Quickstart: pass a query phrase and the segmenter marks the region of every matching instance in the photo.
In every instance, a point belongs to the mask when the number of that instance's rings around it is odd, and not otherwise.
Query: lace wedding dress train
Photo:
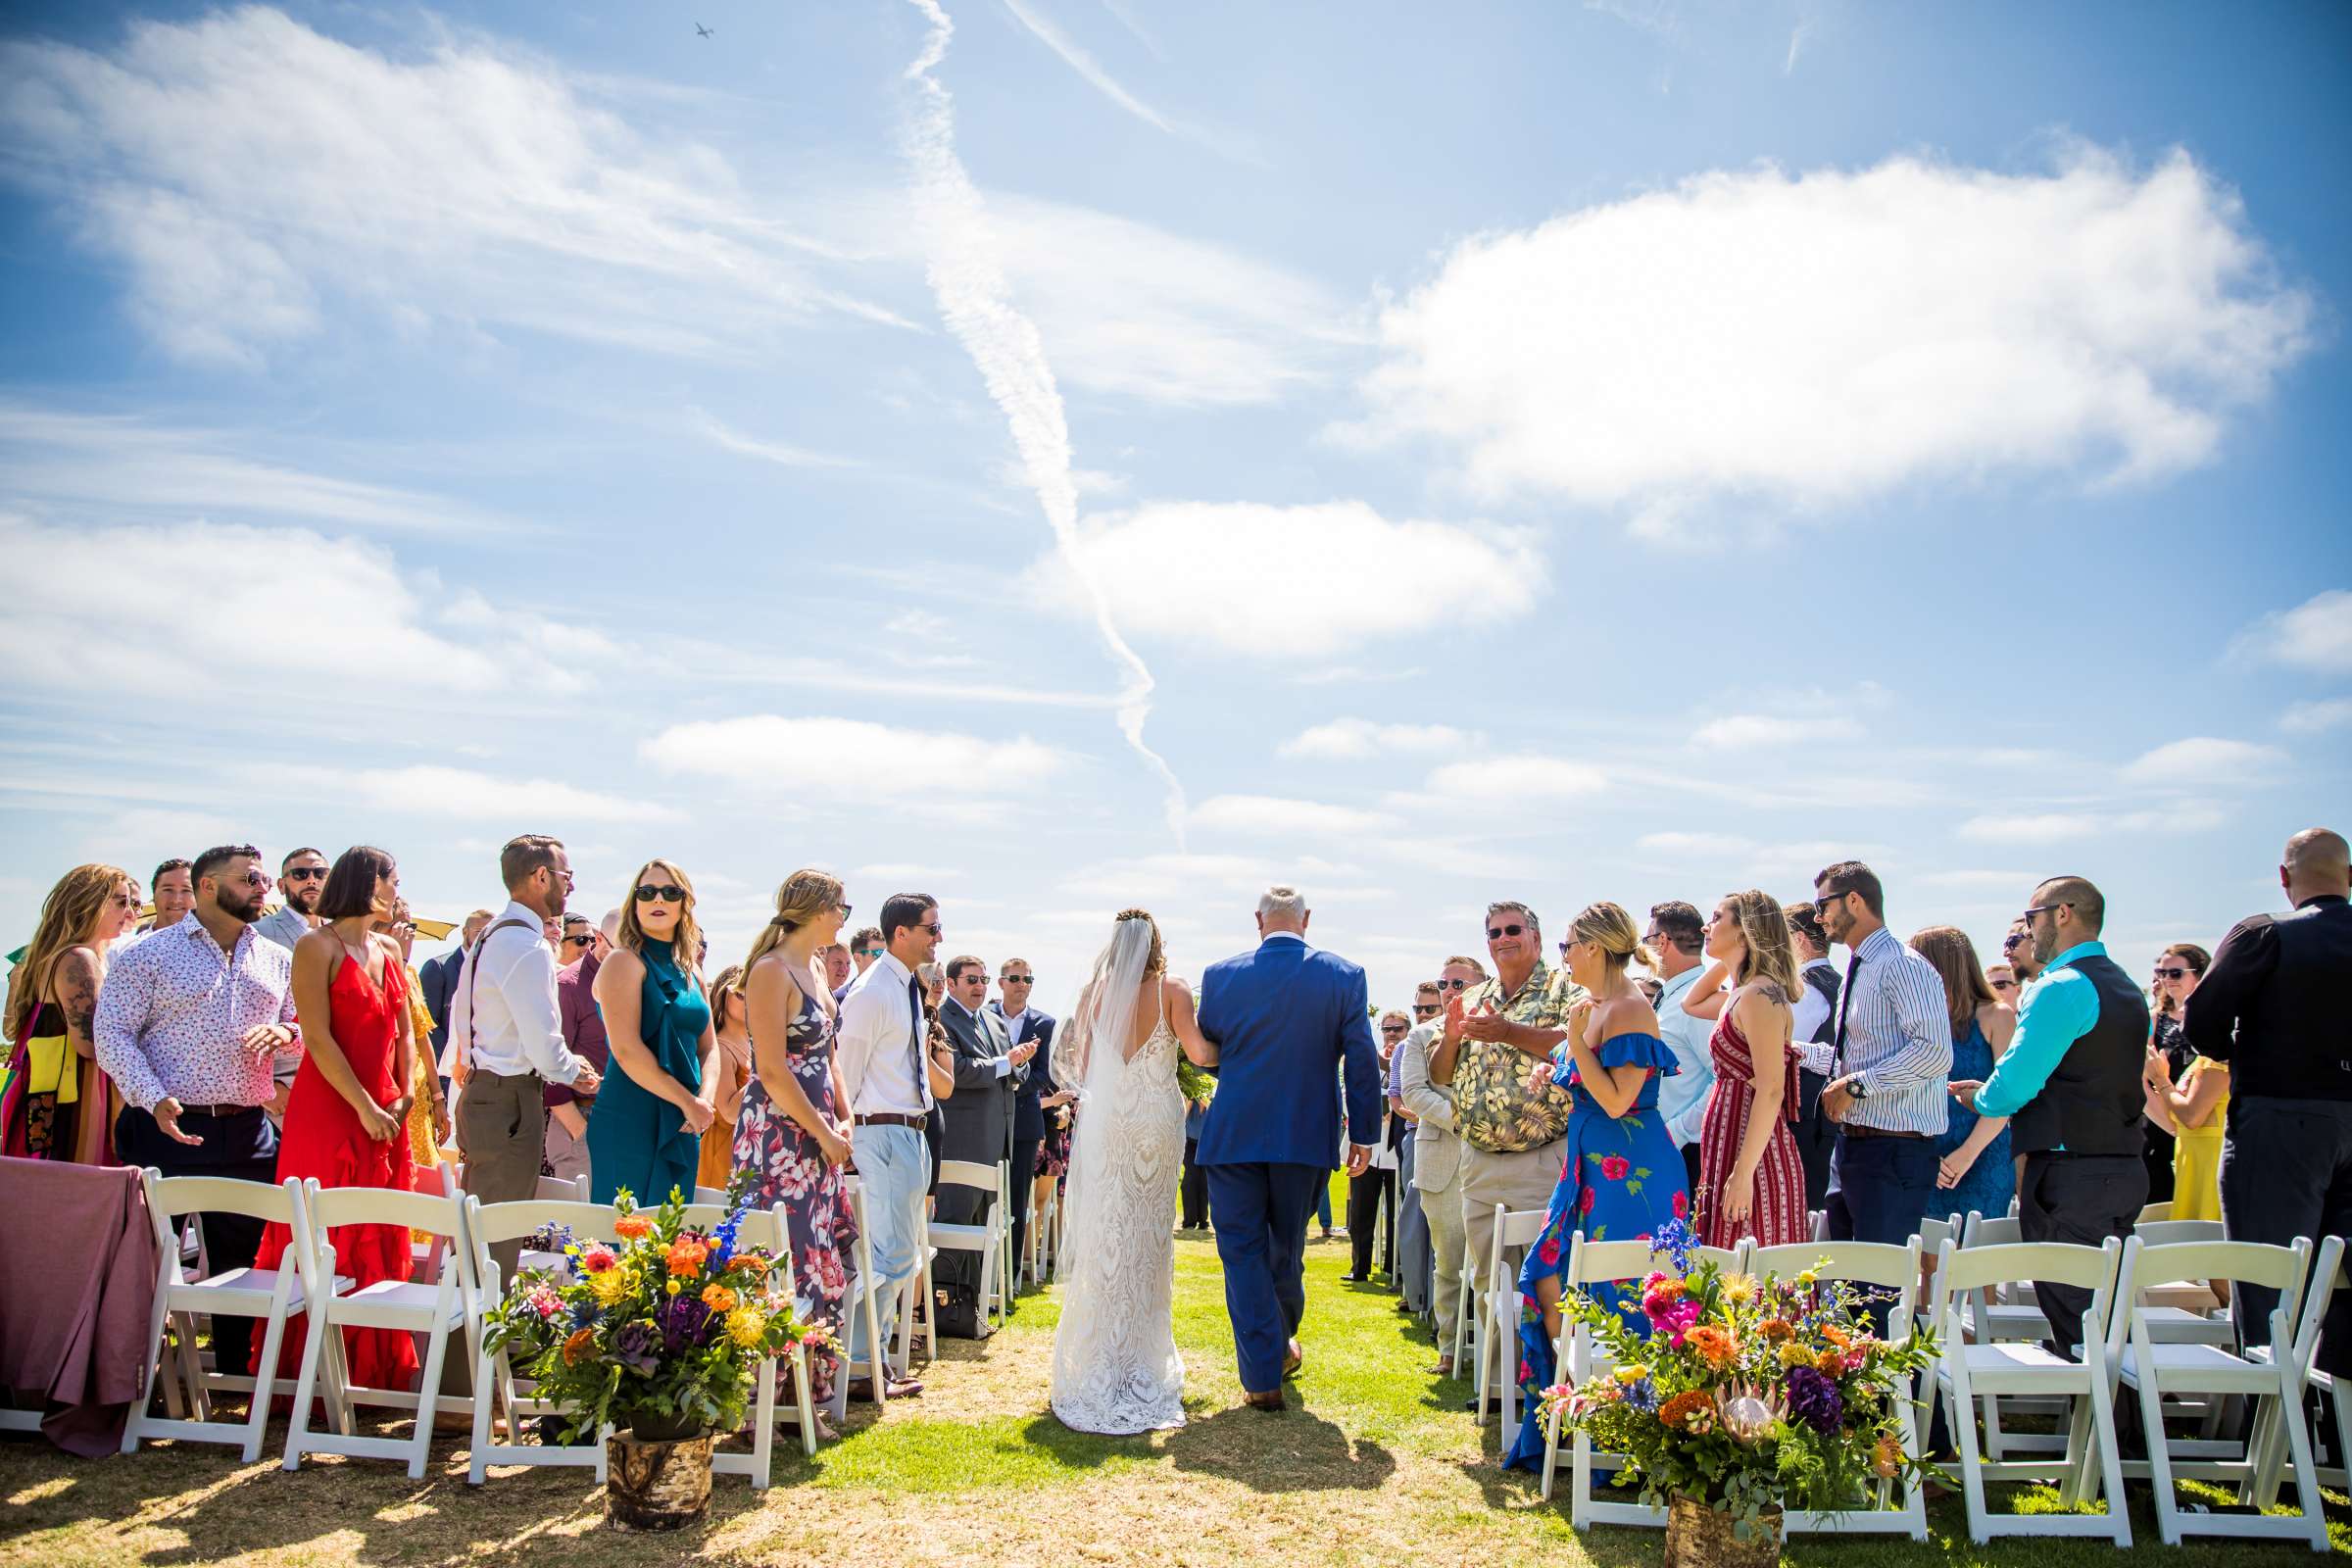
[[[1051,1406],[1065,1427],[1096,1434],[1128,1435],[1182,1426],[1183,1364],[1172,1338],[1173,1214],[1183,1156],[1185,1108],[1175,1076],[1178,1042],[1167,1022],[1163,1001],[1158,1024],[1132,1056],[1121,1058],[1127,1029],[1098,1031],[1088,1054],[1070,1166],[1071,1222],[1065,1232],[1062,1309],[1054,1345]]]

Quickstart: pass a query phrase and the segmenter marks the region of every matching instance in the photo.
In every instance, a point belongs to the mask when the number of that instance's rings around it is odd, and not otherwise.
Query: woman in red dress
[[[391,856],[371,847],[354,847],[338,858],[317,907],[323,924],[299,940],[293,952],[293,993],[306,1049],[285,1112],[277,1178],[316,1179],[322,1188],[363,1186],[410,1191],[413,1157],[403,1129],[413,1102],[416,1045],[408,1004],[406,971],[393,941],[370,931],[373,921],[390,918],[397,899],[398,875]],[[412,1255],[409,1230],[396,1225],[351,1225],[331,1230],[336,1274],[353,1279],[356,1288],[410,1278]],[[406,1391],[419,1368],[411,1335],[391,1330],[345,1330],[350,1378],[360,1386]],[[292,1323],[281,1353],[279,1377],[298,1378],[309,1318]],[[286,1227],[272,1223],[266,1231],[256,1266],[276,1269],[292,1241]]]
[[[1800,986],[1784,912],[1771,896],[1752,890],[1726,896],[1705,924],[1706,954],[1716,962],[1687,994],[1682,1006],[1690,1015],[1718,1020],[1708,1046],[1717,1076],[1709,1096],[1702,1131],[1700,1188],[1694,1196],[1700,1240],[1707,1247],[1729,1249],[1747,1238],[1767,1247],[1800,1243],[1810,1239],[1802,1160],[1788,1124],[1796,1118],[1799,1101],[1798,1055],[1791,1042],[1791,1003]]]

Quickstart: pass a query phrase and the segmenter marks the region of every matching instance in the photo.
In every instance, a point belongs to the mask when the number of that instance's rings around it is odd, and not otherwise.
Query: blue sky
[[[2343,8],[1765,4],[1279,7],[1078,0],[696,5],[17,9],[0,43],[0,524],[10,564],[0,833],[21,920],[68,863],[104,857],[139,870],[220,839],[389,847],[420,913],[493,903],[495,845],[523,829],[568,839],[592,914],[655,853],[695,876],[722,957],[738,951],[794,866],[840,869],[863,912],[905,886],[940,896],[952,952],[1029,956],[1058,1004],[1121,906],[1152,907],[1185,973],[1247,944],[1256,890],[1298,880],[1325,944],[1365,961],[1386,1000],[1479,939],[1487,899],[1525,898],[1558,933],[1583,903],[1801,892],[1826,860],[1858,854],[1883,870],[1897,933],[1950,920],[1988,944],[2043,874],[2099,881],[2128,962],[2269,906],[2284,836],[2342,814],[2352,743],[2352,552],[2344,523],[2352,209],[2328,192],[2352,136]]]

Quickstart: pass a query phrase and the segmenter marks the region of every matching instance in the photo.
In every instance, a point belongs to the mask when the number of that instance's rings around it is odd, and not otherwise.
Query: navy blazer
[[[430,1041],[437,1059],[447,1041],[451,1005],[463,968],[466,950],[462,946],[427,961],[417,969],[420,987],[432,1023]]]
[[[1055,1019],[1033,1006],[1026,1011],[1017,1034],[1008,1030],[1007,1050],[1034,1039],[1039,1049],[1029,1061],[1027,1074],[1015,1094],[1013,1136],[1014,1141],[1043,1140],[1047,1134],[1046,1116],[1040,1101],[1060,1091],[1052,1074],[1050,1062]],[[1000,1003],[992,1001],[985,1007],[1002,1026],[1006,1021]]]
[[[1211,965],[1203,976],[1199,1010],[1200,1033],[1219,1050],[1218,1086],[1198,1144],[1195,1164],[1281,1163],[1338,1169],[1340,1098],[1322,1089],[1342,1070],[1350,1143],[1375,1146],[1380,1138],[1381,1075],[1368,1009],[1366,977],[1360,966],[1282,934],[1266,939],[1255,951]]]

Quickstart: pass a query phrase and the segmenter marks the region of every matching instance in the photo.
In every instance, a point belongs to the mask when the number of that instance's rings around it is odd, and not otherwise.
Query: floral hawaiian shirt
[[[1492,1153],[1522,1152],[1547,1144],[1563,1136],[1573,1107],[1573,1091],[1550,1082],[1532,1092],[1527,1083],[1539,1061],[1508,1044],[1463,1039],[1451,1082],[1457,1109],[1459,1136],[1472,1148]],[[1586,995],[1583,989],[1540,960],[1517,992],[1505,998],[1498,979],[1491,978],[1464,994],[1465,1013],[1495,1009],[1513,1023],[1565,1031],[1569,1008]]]

